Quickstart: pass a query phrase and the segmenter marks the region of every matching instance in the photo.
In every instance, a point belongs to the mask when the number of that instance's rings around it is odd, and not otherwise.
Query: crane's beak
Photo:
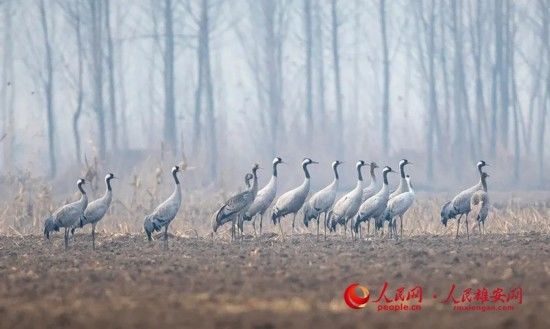
[[[313,161],[310,163],[315,164],[319,164],[319,162],[311,160]]]

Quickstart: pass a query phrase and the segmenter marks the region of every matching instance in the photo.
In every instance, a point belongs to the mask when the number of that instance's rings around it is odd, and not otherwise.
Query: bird
[[[256,215],[260,215],[260,236],[262,233],[263,217],[265,213],[272,203],[275,198],[277,190],[277,179],[278,175],[277,166],[284,163],[280,157],[274,157],[272,164],[272,175],[270,180],[267,185],[262,188],[257,194],[252,204],[242,217],[245,222],[253,219]],[[255,219],[253,222],[254,233],[256,233]]]
[[[148,240],[152,241],[152,231],[160,231],[164,226],[164,250],[168,249],[168,228],[171,222],[175,217],[180,208],[182,199],[181,186],[176,173],[180,172],[180,167],[176,165],[171,170],[173,178],[175,183],[174,190],[170,196],[165,201],[155,208],[153,212],[145,217],[144,223],[144,227]]]
[[[363,189],[362,200],[361,202],[363,202],[375,194],[376,194],[377,190],[377,184],[374,170],[379,167],[378,166],[374,161],[369,164],[370,168],[371,183],[365,188]]]
[[[483,189],[478,191],[473,194],[470,203],[471,212],[473,213],[473,217],[476,221],[480,233],[485,233],[485,229],[484,224],[489,212],[489,196],[487,191],[487,187],[486,178],[491,176],[483,171],[481,178],[482,178]],[[480,228],[483,224],[483,230]]]
[[[309,193],[310,187],[310,174],[307,168],[308,165],[319,163],[308,158],[304,158],[302,162],[302,167],[305,177],[303,183],[299,186],[281,195],[277,200],[272,210],[272,215],[271,217],[274,224],[278,223],[281,234],[281,237],[284,241],[284,233],[281,226],[281,219],[289,214],[293,214],[292,230],[294,230],[296,214],[302,207]]]
[[[458,238],[460,223],[460,221],[463,215],[466,215],[466,224],[467,236],[469,240],[468,216],[471,209],[470,206],[470,201],[474,193],[478,191],[483,189],[483,184],[482,180],[483,174],[482,168],[485,166],[489,166],[483,161],[479,161],[477,164],[478,171],[480,175],[480,181],[475,185],[465,190],[456,195],[452,200],[445,203],[442,208],[441,213],[441,221],[444,226],[447,226],[448,219],[456,218],[458,215],[456,238]]]
[[[359,209],[353,228],[355,233],[359,233],[360,224],[365,221],[368,221],[368,233],[370,230],[370,219],[372,218],[377,219],[384,211],[387,205],[389,198],[389,193],[388,180],[387,175],[390,173],[395,173],[390,166],[385,166],[382,172],[383,178],[383,183],[381,189],[373,196],[362,203]]]
[[[88,198],[83,186],[85,183],[84,179],[80,178],[77,182],[77,186],[81,194],[80,198],[78,201],[65,205],[58,209],[49,217],[45,221],[44,235],[48,240],[51,231],[57,231],[61,228],[65,228],[64,237],[64,245],[66,250],[68,248],[69,230],[78,225],[81,227],[84,220],[84,212],[88,204]]]
[[[329,215],[330,227],[330,231],[335,231],[337,224],[345,225],[344,226],[345,231],[347,231],[347,224],[350,219],[354,217],[359,209],[363,192],[363,179],[361,170],[366,164],[365,160],[360,160],[356,163],[356,167],[358,178],[355,188],[343,196],[336,202]]]
[[[400,181],[398,186],[389,196],[390,200],[391,199],[400,194],[408,191],[406,179],[405,169],[405,165],[409,164],[413,164],[406,159],[402,159],[399,163]]]
[[[259,164],[255,164],[252,169],[252,173],[254,181],[252,185],[249,189],[234,196],[227,200],[221,208],[217,211],[212,226],[214,234],[220,226],[230,221],[232,222],[232,241],[235,237],[235,226],[239,217],[245,212],[255,199],[258,189],[258,185],[257,172],[259,168]]]
[[[85,210],[84,215],[84,219],[82,223],[82,227],[88,224],[92,224],[92,245],[95,250],[95,229],[98,222],[104,217],[110,206],[112,199],[112,190],[110,181],[116,178],[111,172],[105,176],[106,190],[104,194],[101,198],[95,200],[89,203]],[[73,228],[71,232],[73,235],[76,228]]]
[[[337,160],[332,163],[332,169],[334,173],[334,179],[329,185],[316,193],[305,203],[303,212],[304,214],[304,225],[308,227],[310,219],[317,219],[317,236],[319,236],[319,220],[322,213],[324,214],[325,239],[326,237],[326,226],[327,213],[332,207],[334,203],[339,186],[339,181],[338,166],[344,162]]]
[[[396,218],[399,217],[401,224],[400,233],[400,237],[404,236],[403,235],[403,224],[402,226],[403,216],[414,202],[415,196],[415,192],[412,185],[411,180],[408,174],[405,178],[407,186],[407,192],[402,193],[394,197],[389,199],[386,209],[384,213],[384,219],[390,222],[390,229],[394,232],[396,239],[397,237]]]
[[[245,176],[245,184],[248,189],[251,187],[251,183],[250,182],[253,178],[254,177],[251,173],[247,173]]]

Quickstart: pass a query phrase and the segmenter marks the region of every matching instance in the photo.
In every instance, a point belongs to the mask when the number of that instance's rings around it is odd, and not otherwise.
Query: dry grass
[[[44,219],[59,206],[79,197],[78,192],[68,196],[54,195],[51,183],[27,175],[20,177],[0,177],[3,186],[0,201],[0,235],[25,235],[42,233]],[[135,174],[129,179],[114,182],[114,198],[110,211],[98,227],[99,231],[124,234],[141,232],[144,215],[150,211],[171,192],[172,185],[162,179],[163,173],[157,170],[154,175],[145,175]],[[491,193],[491,211],[486,226],[488,233],[501,233],[550,232],[550,198],[548,194],[532,192],[518,193]],[[210,220],[213,213],[232,192],[221,190],[214,191],[206,189],[197,191],[184,190],[183,206],[171,227],[172,233],[182,236],[207,236],[210,232]],[[457,221],[451,220],[448,227],[441,225],[439,219],[440,206],[446,200],[441,196],[428,193],[419,193],[415,203],[405,216],[405,235],[437,234],[454,234]],[[300,214],[296,218],[298,233],[315,232],[315,225],[308,229],[303,226]],[[279,232],[270,222],[269,215],[264,217],[264,231]],[[96,177],[91,186],[99,184],[100,188],[90,192],[91,200],[104,193]],[[290,231],[291,217],[283,221],[287,231]],[[137,177],[151,176],[150,181],[143,181]],[[252,229],[249,224],[244,229],[251,234]],[[222,229],[221,236],[227,236],[226,229]]]

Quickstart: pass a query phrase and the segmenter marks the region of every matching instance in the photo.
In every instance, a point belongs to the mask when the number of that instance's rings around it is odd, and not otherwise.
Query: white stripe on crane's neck
[[[334,161],[336,162],[333,162],[332,166],[334,174],[334,179],[337,180],[339,179],[339,176],[337,168],[338,166],[338,162]]]
[[[401,160],[399,164],[400,170],[400,175],[402,176],[400,177],[404,179],[405,177],[404,166],[406,165],[406,161],[405,160]]]

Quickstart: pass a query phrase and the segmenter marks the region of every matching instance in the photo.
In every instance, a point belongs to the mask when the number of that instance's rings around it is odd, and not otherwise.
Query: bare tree
[[[114,50],[111,23],[111,0],[105,0],[104,8],[105,12],[105,28],[107,48],[106,59],[107,67],[108,83],[109,101],[110,119],[111,141],[113,151],[118,151],[118,125],[116,104],[115,79]]]
[[[54,109],[54,74],[51,38],[48,27],[48,15],[44,1],[44,0],[39,1],[40,19],[43,35],[43,39],[45,54],[44,61],[45,59],[45,75],[42,80],[46,103],[48,134],[49,155],[50,169],[50,176],[54,177],[57,173],[56,150],[56,143],[55,139],[56,129],[56,123]]]
[[[379,3],[381,36],[383,56],[383,88],[382,111],[382,132],[383,152],[387,155],[389,151],[390,145],[389,133],[390,111],[390,66],[388,48],[388,42],[386,22],[386,4],[385,0],[380,0]]]
[[[343,133],[342,135],[343,125],[343,116],[341,83],[339,43],[339,32],[338,34],[339,23],[337,7],[337,0],[332,0],[331,5],[332,29],[332,49],[333,55],[334,75],[335,93],[337,122],[336,127],[336,144],[335,146],[338,150],[338,157],[341,158],[344,154]]]
[[[15,119],[14,114],[14,110],[15,90],[13,86],[14,76],[13,68],[14,60],[13,53],[14,45],[12,37],[12,17],[13,13],[12,4],[13,0],[7,0],[3,5],[2,15],[4,24],[3,43],[2,66],[2,73],[0,91],[1,111],[3,125],[0,134],[0,139],[4,139],[3,144],[3,160],[5,168],[9,169],[13,168],[14,162]]]
[[[313,41],[312,32],[312,11],[311,0],[304,0],[304,27],[306,44],[305,42],[306,62],[306,109],[305,113],[306,129],[306,143],[310,146],[312,141],[313,127],[313,107],[312,84],[312,45]]]
[[[174,62],[175,58],[174,53],[174,41],[173,18],[173,9],[172,0],[165,0],[164,5],[164,85],[165,98],[164,115],[164,143],[174,155],[175,154],[177,142],[175,107],[175,89],[174,66]]]

